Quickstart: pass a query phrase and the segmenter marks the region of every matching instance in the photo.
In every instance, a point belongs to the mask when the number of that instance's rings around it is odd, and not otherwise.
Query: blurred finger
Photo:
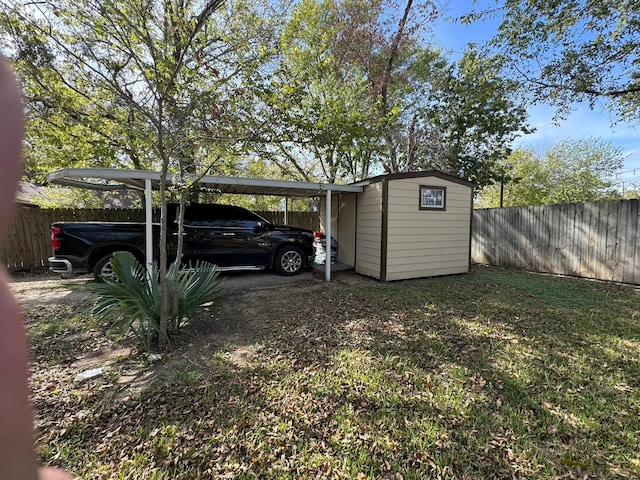
[[[28,350],[20,311],[9,289],[5,272],[0,269],[0,477],[9,480],[37,479],[38,475],[33,448],[32,417],[29,405],[28,370]],[[13,205],[16,188],[22,170],[20,158],[20,154],[23,131],[23,115],[20,91],[16,79],[3,59],[0,57],[0,232],[6,230]]]

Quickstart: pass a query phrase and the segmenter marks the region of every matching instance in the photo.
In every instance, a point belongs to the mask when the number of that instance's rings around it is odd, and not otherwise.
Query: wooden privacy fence
[[[0,242],[0,261],[10,270],[28,270],[48,268],[47,260],[52,254],[50,238],[50,225],[56,221],[123,221],[144,222],[145,218],[144,210],[140,209],[42,209],[34,207],[23,207],[18,209],[12,225],[8,232]],[[314,229],[318,229],[319,221],[318,213],[313,212],[288,212],[287,224]],[[256,212],[273,223],[284,224],[284,212]],[[159,218],[158,211],[154,209],[154,222]]]
[[[592,203],[533,206],[475,210],[473,217],[471,258],[473,262],[498,266],[519,268],[531,271],[560,274],[635,284],[640,284],[640,221],[639,200],[622,200]]]

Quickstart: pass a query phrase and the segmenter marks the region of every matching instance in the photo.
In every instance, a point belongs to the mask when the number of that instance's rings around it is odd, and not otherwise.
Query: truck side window
[[[200,204],[198,205],[189,205],[185,212],[185,226],[192,226],[228,228],[255,229],[260,222],[266,222],[263,218],[256,214],[243,208],[239,207],[224,205],[212,205]]]

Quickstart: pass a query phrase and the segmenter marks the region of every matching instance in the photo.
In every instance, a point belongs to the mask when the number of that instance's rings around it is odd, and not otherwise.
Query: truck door
[[[268,232],[266,223],[262,218],[250,211],[237,207],[222,205],[192,205],[187,208],[185,215],[185,230],[184,241],[185,261],[200,259],[223,267],[242,266],[267,266],[270,261],[270,249],[264,235]]]
[[[191,205],[186,207],[184,222],[183,245],[183,263],[195,262],[196,260],[200,260],[223,266],[221,253],[220,235],[221,221],[213,216],[209,209],[203,208],[206,205]],[[172,236],[177,237],[177,227],[174,226]]]
[[[223,256],[226,264],[236,266],[267,266],[270,261],[270,245],[265,235],[268,231],[264,222],[255,218],[245,218],[243,219],[230,219],[224,222],[224,226],[220,229],[221,241],[221,256]]]

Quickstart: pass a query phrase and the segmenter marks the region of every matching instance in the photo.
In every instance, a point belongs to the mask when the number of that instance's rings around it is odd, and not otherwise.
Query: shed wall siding
[[[337,230],[335,232],[334,237],[337,237],[338,243],[338,262],[348,265],[353,266],[355,262],[356,232],[356,193],[352,194],[343,194],[339,196],[339,218]]]
[[[391,180],[388,184],[387,229],[387,281],[469,272],[470,229],[472,193],[471,188],[456,183],[432,177]],[[446,211],[419,210],[419,189],[420,185],[437,186],[446,187]]]
[[[381,234],[382,224],[382,183],[379,182],[374,184],[367,186],[361,194],[358,194],[358,201],[356,225],[356,252],[355,271],[360,274],[380,279]]]
[[[339,195],[332,195],[331,210],[331,216],[332,218],[331,223],[332,237],[336,238],[339,227]],[[320,196],[320,210],[319,208],[320,231],[326,232],[326,228],[327,224],[326,219],[326,196]]]
[[[332,195],[332,206],[331,211],[332,221],[331,225],[332,229],[332,237],[337,240],[337,261],[351,267],[355,266],[356,244],[356,228],[357,200],[356,193],[342,193]],[[321,196],[319,210],[320,230],[326,233],[326,196]]]

